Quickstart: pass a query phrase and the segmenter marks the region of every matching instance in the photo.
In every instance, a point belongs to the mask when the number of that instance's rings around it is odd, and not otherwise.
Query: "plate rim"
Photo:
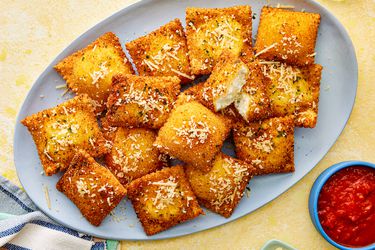
[[[353,59],[353,71],[355,74],[354,81],[355,89],[353,98],[350,102],[350,110],[344,118],[345,122],[343,126],[338,129],[339,132],[335,140],[329,144],[328,151],[321,155],[320,160],[319,158],[312,168],[305,173],[296,181],[278,195],[259,207],[240,216],[234,219],[230,219],[230,218],[222,223],[208,228],[197,229],[192,232],[182,233],[178,235],[148,236],[145,234],[143,238],[104,237],[106,239],[119,240],[144,241],[157,240],[161,240],[173,238],[178,238],[215,228],[237,220],[254,212],[282,195],[299,182],[316,167],[316,165],[320,163],[340,137],[350,118],[354,107],[358,89],[358,61],[354,45],[348,31],[335,15],[331,12],[323,5],[313,0],[303,0],[302,2],[309,4],[321,10],[321,13],[330,17],[348,46],[348,53]],[[47,75],[48,69],[54,66],[60,59],[72,46],[80,43],[79,41],[90,35],[95,28],[99,25],[103,26],[111,22],[119,16],[125,15],[132,10],[156,2],[155,0],[140,0],[129,5],[109,15],[97,22],[85,31],[60,51],[54,59],[45,67],[40,75],[36,79],[27,93],[17,113],[13,139],[13,159],[18,178],[23,188],[23,186],[17,166],[16,153],[18,135],[18,131],[20,126],[21,116],[24,113],[25,105],[31,97],[29,95],[37,86],[37,82]],[[103,238],[102,235],[90,232],[68,224],[57,217],[52,215],[48,210],[44,209],[34,202],[30,196],[28,195],[38,209],[54,221],[62,225],[77,231],[96,237]],[[26,195],[28,190],[24,189],[26,193]],[[249,2],[247,5],[251,6]]]

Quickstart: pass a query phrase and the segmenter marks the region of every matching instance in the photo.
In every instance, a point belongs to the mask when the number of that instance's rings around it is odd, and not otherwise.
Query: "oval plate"
[[[192,0],[186,1],[164,0],[151,1],[145,0],[132,5],[122,10],[101,22],[82,35],[69,46],[51,63],[34,84],[24,102],[17,119],[14,141],[14,159],[19,178],[28,195],[43,212],[58,222],[79,231],[103,238],[112,239],[135,240],[162,239],[180,236],[211,228],[234,220],[248,214],[279,196],[309,172],[323,157],[334,143],[345,126],[351,112],[355,99],[357,84],[357,65],[355,53],[350,39],[346,31],[336,18],[321,6],[313,1],[240,1],[210,0],[206,1]],[[74,204],[61,193],[56,190],[55,185],[61,174],[48,177],[40,174],[42,169],[33,140],[26,128],[19,123],[21,119],[38,111],[55,106],[72,96],[61,97],[62,90],[56,90],[55,86],[66,83],[52,68],[56,63],[73,52],[84,47],[105,32],[112,31],[118,35],[122,45],[153,30],[177,17],[184,23],[185,8],[190,6],[211,8],[216,7],[251,4],[253,12],[258,14],[253,26],[254,34],[257,29],[259,16],[261,7],[267,4],[274,5],[281,3],[287,5],[293,5],[298,10],[320,13],[321,21],[316,49],[317,53],[316,61],[324,67],[321,84],[318,125],[313,129],[295,129],[295,159],[296,171],[292,174],[271,175],[254,178],[250,183],[251,193],[250,198],[244,197],[231,217],[227,219],[206,210],[207,215],[179,225],[159,234],[150,237],[146,236],[130,203],[125,198],[114,211],[117,216],[108,216],[100,227],[95,227],[88,223],[82,216]],[[48,187],[51,203],[51,209],[48,208],[43,188]],[[45,95],[44,99],[39,97]]]

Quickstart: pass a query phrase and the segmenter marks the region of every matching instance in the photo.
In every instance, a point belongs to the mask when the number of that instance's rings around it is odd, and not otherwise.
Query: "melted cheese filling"
[[[236,109],[237,109],[241,116],[246,120],[247,120],[247,117],[248,111],[252,101],[252,98],[249,94],[245,93],[240,93],[237,98],[234,104]]]
[[[216,112],[217,111],[218,111],[229,106],[229,105],[233,103],[240,92],[242,88],[246,82],[247,76],[249,73],[249,69],[245,66],[243,65],[237,72],[231,84],[228,83],[229,86],[225,94],[221,96],[214,102]]]

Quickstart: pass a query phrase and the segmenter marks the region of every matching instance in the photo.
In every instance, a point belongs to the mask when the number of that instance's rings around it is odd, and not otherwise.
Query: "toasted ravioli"
[[[193,191],[197,198],[199,203],[200,204],[225,217],[230,217],[236,207],[242,198],[244,191],[256,169],[252,165],[228,156],[222,153],[216,155],[214,162],[213,161],[211,170],[207,173],[202,172],[194,167],[188,166],[185,168],[187,177],[189,181]]]
[[[122,200],[126,194],[126,190],[109,170],[99,164],[87,153],[85,151],[79,150],[74,157],[68,169],[57,183],[56,187],[59,191],[64,193],[78,208],[86,219],[94,226],[99,226],[105,218],[118,204]]]
[[[213,103],[215,111],[221,110],[227,107],[234,102],[237,96],[246,82],[249,75],[249,69],[246,64],[241,61],[238,57],[231,53],[224,52],[219,59],[217,63],[214,67],[212,73],[206,82],[206,85],[211,87]]]
[[[186,41],[184,30],[179,19],[175,19],[167,24],[152,32],[144,36],[125,44],[140,75],[145,76],[175,76],[179,77],[182,83],[189,82],[195,78],[191,74]]]
[[[65,170],[69,165],[77,149],[86,150],[94,157],[100,156],[108,152],[106,141],[98,125],[94,112],[94,107],[90,98],[86,95],[80,95],[53,108],[45,110],[29,116],[22,120],[22,124],[26,126],[30,132],[36,145],[39,156],[45,172],[49,176],[54,174],[61,170]]]
[[[161,151],[177,158],[203,171],[209,171],[211,167],[211,163],[215,155],[220,151],[224,141],[227,137],[230,131],[230,121],[222,116],[215,114],[201,104],[195,101],[191,101],[182,104],[175,107],[167,121],[159,131],[155,144]]]
[[[301,66],[314,64],[315,52],[314,52],[320,20],[320,14],[301,12],[291,11],[279,8],[263,7],[261,12],[259,25],[254,49],[256,54],[255,55],[262,59],[273,61],[273,60],[278,61],[285,62],[291,65],[297,65]]]
[[[259,175],[275,173],[294,172],[294,116],[282,117],[272,118],[248,124],[241,123],[237,123],[234,129],[233,135],[236,154],[238,158],[253,165],[256,169],[255,174]]]
[[[130,183],[128,187],[128,196],[131,201],[135,211],[147,235],[153,235],[185,221],[190,220],[204,213],[199,206],[194,194],[187,180],[182,166],[175,166],[170,168],[166,168],[157,172],[146,175]]]
[[[85,48],[76,52],[62,60],[54,67],[58,73],[60,73],[67,83],[68,88],[77,94],[86,94],[96,102],[96,111],[99,112],[103,111],[110,91],[112,76],[119,73],[126,74],[133,74],[134,72],[131,65],[122,49],[120,42],[116,35],[110,32],[107,32]]]
[[[114,137],[111,152],[106,157],[106,162],[109,169],[114,173],[121,184],[126,185],[133,180],[155,171],[167,165],[167,156],[163,154],[159,153],[159,151],[153,144],[156,138],[156,134],[153,130],[142,128],[127,128],[119,127],[116,131]]]
[[[180,92],[180,80],[176,77],[157,77],[126,75],[118,75],[113,78],[113,86],[107,103],[108,109],[106,116],[109,125],[113,126],[128,127],[145,127],[153,129],[157,129],[161,127],[167,119],[177,97]]]
[[[283,63],[262,64],[262,72],[269,80],[267,90],[271,103],[271,112],[272,116],[276,116],[295,115],[295,125],[298,127],[305,127],[312,128],[316,125],[318,114],[318,107],[322,66],[315,64],[300,68],[287,65]]]
[[[211,87],[205,82],[201,82],[189,88],[183,92],[180,96],[184,96],[185,99],[190,100],[195,100],[199,102],[205,106],[206,107],[213,111],[215,111],[214,105],[213,102],[213,92]],[[231,120],[233,122],[243,121],[243,119],[234,106],[234,104],[232,104],[227,107],[221,110],[220,111],[219,113],[224,116]]]
[[[266,83],[267,79],[262,73],[260,64],[256,62],[253,62],[248,64],[250,70],[250,74],[246,82],[238,96],[236,98],[234,105],[238,112],[246,121],[250,122],[267,118],[270,114],[270,101],[267,90],[268,85]]]
[[[237,6],[228,8],[215,8],[211,9],[203,8],[186,8],[186,33],[191,69],[192,73],[196,75],[207,74],[211,73],[221,54],[227,50],[239,57],[246,62],[251,59],[253,55],[252,48],[252,15],[250,6]]]

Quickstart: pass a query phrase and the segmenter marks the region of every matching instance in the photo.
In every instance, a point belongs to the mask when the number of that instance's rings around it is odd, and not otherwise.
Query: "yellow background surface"
[[[356,159],[375,162],[375,54],[375,0],[346,0],[342,1],[320,0],[319,2],[327,8],[341,21],[348,31],[354,44],[359,64],[359,82],[356,100],[353,112],[345,129],[335,144],[321,162],[302,180],[281,196],[255,212],[235,221],[213,229],[187,236],[169,240],[146,242],[133,242],[125,241],[121,244],[123,249],[195,249],[199,248],[232,249],[259,249],[269,239],[276,238],[287,242],[299,249],[329,249],[333,248],[317,233],[310,220],[307,207],[308,195],[314,180],[324,169],[337,162]],[[13,162],[12,140],[16,115],[31,85],[53,59],[79,35],[103,19],[135,1],[94,1],[90,0],[78,1],[73,0],[67,1],[17,1],[1,0],[0,5],[0,165],[0,174],[18,183]]]

